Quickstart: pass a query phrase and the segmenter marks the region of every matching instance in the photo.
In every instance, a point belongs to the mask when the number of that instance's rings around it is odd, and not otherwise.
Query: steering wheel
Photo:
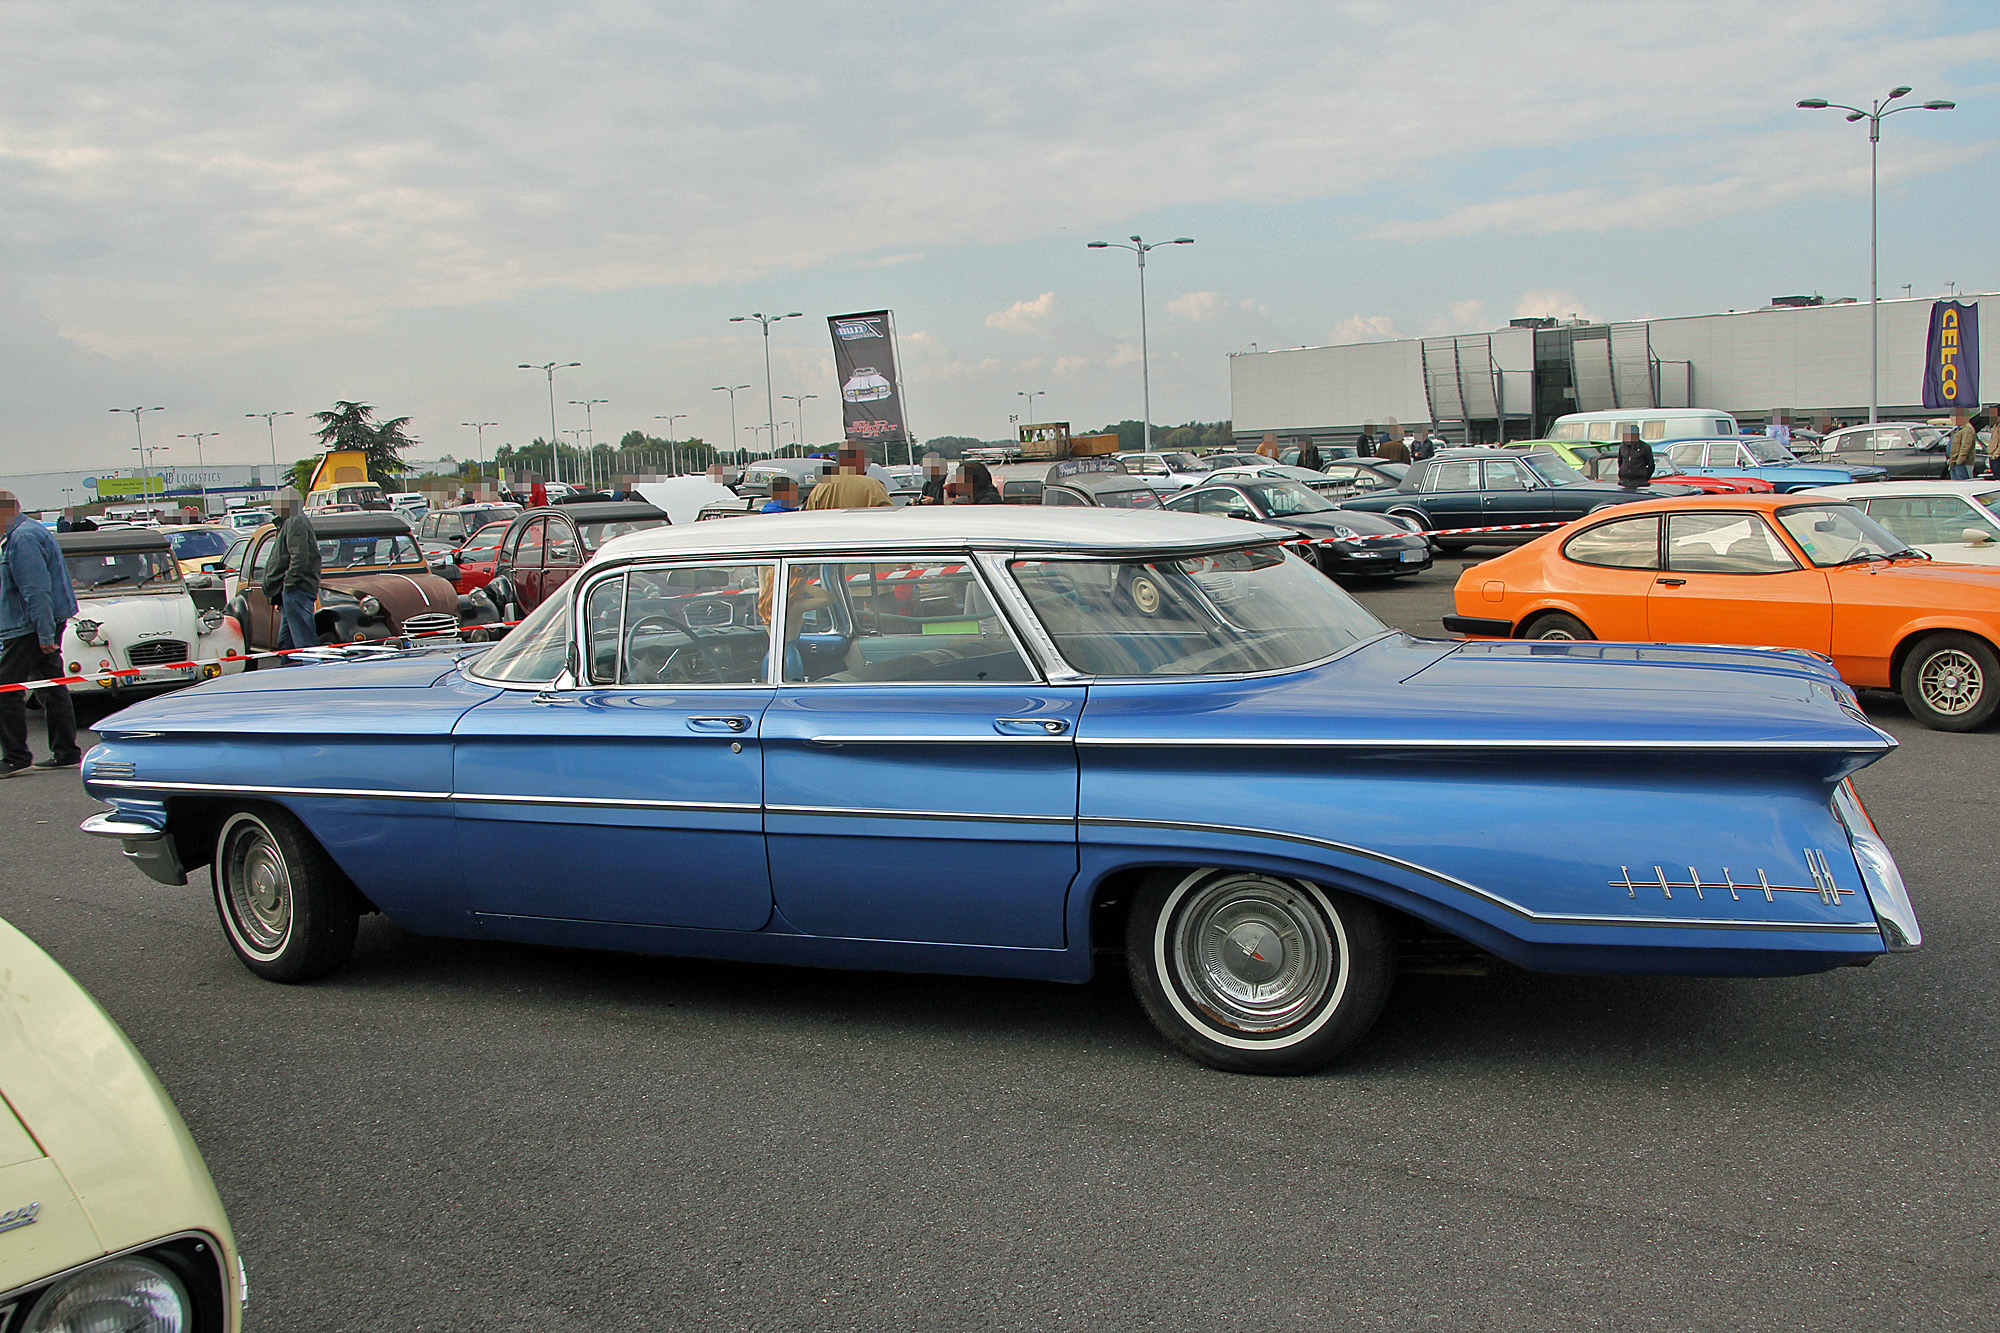
[[[651,679],[639,683],[724,683],[721,669],[705,644],[700,642],[699,632],[664,615],[648,615],[627,629],[623,654],[634,678],[642,672]],[[662,630],[673,631],[686,636],[689,641],[687,648],[660,649],[651,645],[642,652],[637,645],[638,638],[647,631],[657,632]],[[683,667],[678,680],[668,679],[668,668],[682,661],[682,655],[690,650],[699,656],[708,674],[702,675]]]

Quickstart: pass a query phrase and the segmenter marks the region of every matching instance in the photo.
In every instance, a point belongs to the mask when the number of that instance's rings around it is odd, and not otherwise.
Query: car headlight
[[[1896,863],[1848,781],[1842,781],[1836,788],[1831,806],[1845,828],[1885,944],[1891,952],[1918,948],[1922,942],[1921,930]]]
[[[1343,525],[1333,525],[1330,530],[1334,537],[1341,540],[1355,540],[1359,535],[1355,530]]]
[[[21,1333],[96,1333],[100,1330],[128,1330],[132,1333],[186,1333],[194,1328],[196,1309],[183,1283],[161,1264],[145,1258],[129,1257],[95,1265],[51,1288],[35,1305]]]
[[[384,608],[378,599],[373,596],[364,596],[359,603],[359,608],[365,618],[378,619],[384,615]]]
[[[223,613],[218,609],[212,608],[203,612],[199,619],[200,632],[204,635],[213,633],[223,621]]]
[[[86,619],[77,619],[72,622],[72,627],[80,640],[86,644],[95,645],[101,643],[101,623]]]

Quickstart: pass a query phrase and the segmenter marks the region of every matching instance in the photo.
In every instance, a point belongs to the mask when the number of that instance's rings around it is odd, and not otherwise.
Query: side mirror
[[[1969,527],[1962,530],[1961,536],[1969,546],[1980,546],[1991,544],[1994,540],[1994,534],[1986,528]]]

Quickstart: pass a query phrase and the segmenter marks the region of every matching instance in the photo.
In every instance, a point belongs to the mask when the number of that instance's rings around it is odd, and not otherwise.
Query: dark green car
[[[1453,448],[1410,467],[1400,487],[1338,502],[1338,508],[1390,514],[1408,518],[1425,530],[1445,530],[1497,525],[1561,523],[1619,504],[1690,493],[1686,488],[1666,486],[1630,489],[1590,479],[1569,466],[1551,450],[1514,451],[1497,448]],[[1473,538],[1438,540],[1440,552],[1453,552],[1473,544],[1520,544],[1540,535],[1541,530],[1490,533]]]

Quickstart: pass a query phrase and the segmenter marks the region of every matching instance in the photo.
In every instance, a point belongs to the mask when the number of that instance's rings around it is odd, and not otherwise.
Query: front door
[[[771,639],[759,607],[760,576],[769,564],[642,568],[601,577],[584,590],[585,639],[570,676],[545,688],[513,688],[466,713],[454,732],[457,829],[470,901],[480,914],[747,931],[762,928],[770,917],[771,894],[762,827],[763,771],[762,723],[771,697],[767,670]]]
[[[1801,648],[1829,654],[1832,625],[1831,599],[1824,572],[1802,567],[1760,514],[1740,511],[1676,513],[1667,515],[1666,560],[1655,579],[1647,603],[1649,638],[1667,642],[1740,644]]]
[[[789,924],[809,934],[867,939],[1051,949],[1065,946],[1064,907],[1076,869],[1077,764],[1074,737],[1085,689],[1042,684],[995,611],[976,572],[960,560],[919,558],[875,563],[797,564],[788,569],[786,677],[764,719],[767,839],[777,908]]]
[[[1489,459],[1483,462],[1483,481],[1481,503],[1482,520],[1485,524],[1500,525],[1545,522],[1557,518],[1552,500],[1553,489],[1542,484],[1523,461],[1515,459]]]
[[[241,624],[246,650],[273,648],[278,640],[281,621],[281,607],[265,595],[261,586],[275,556],[277,533],[273,530],[256,539],[238,582],[244,608]]]

